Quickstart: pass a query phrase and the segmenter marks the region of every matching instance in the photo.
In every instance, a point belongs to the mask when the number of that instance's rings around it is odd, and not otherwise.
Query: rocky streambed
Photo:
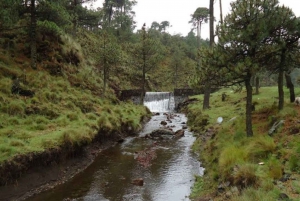
[[[149,122],[145,125],[143,130],[137,136],[125,138],[123,142],[101,151],[92,164],[75,176],[66,182],[51,189],[38,194],[27,199],[28,201],[43,200],[53,201],[64,200],[107,200],[111,201],[116,200],[142,200],[147,201],[153,200],[157,201],[162,200],[173,200],[171,201],[189,200],[189,195],[194,181],[195,175],[201,175],[203,171],[198,160],[196,155],[191,152],[190,148],[195,139],[192,133],[187,130],[186,123],[187,120],[184,114],[170,113],[156,113]]]

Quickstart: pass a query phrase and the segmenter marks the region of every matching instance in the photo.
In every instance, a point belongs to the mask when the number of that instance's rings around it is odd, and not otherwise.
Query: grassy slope
[[[33,98],[26,98],[16,95],[10,93],[11,80],[9,78],[1,77],[0,86],[1,86],[0,97],[0,102],[1,106],[0,113],[0,163],[13,157],[19,154],[44,151],[45,149],[56,148],[66,143],[79,144],[91,142],[95,135],[100,131],[107,133],[115,131],[120,131],[126,125],[134,130],[139,128],[142,117],[148,115],[145,107],[133,105],[129,103],[117,103],[113,104],[110,100],[94,96],[90,91],[70,86],[70,83],[62,77],[53,77],[44,72],[33,72],[28,75],[30,82],[30,89],[34,88],[36,93]]]
[[[271,200],[276,200],[280,197],[280,193],[286,193],[291,199],[300,200],[300,164],[299,160],[300,154],[300,127],[299,122],[300,108],[289,102],[288,95],[290,94],[285,89],[285,106],[283,110],[279,112],[277,110],[277,87],[262,87],[259,95],[253,95],[253,101],[256,102],[256,110],[253,114],[253,123],[254,137],[250,138],[246,138],[245,127],[245,90],[239,93],[235,93],[229,89],[224,89],[212,94],[211,101],[211,109],[201,112],[203,96],[195,96],[201,101],[191,104],[188,109],[189,124],[192,128],[199,136],[193,147],[195,151],[199,153],[200,159],[206,169],[204,176],[198,178],[193,190],[192,197],[196,199],[200,197],[217,197],[213,200],[262,200],[266,201]],[[285,120],[284,125],[277,130],[272,136],[267,135],[269,130],[275,122],[280,120]],[[225,102],[220,101],[223,91],[229,96]],[[223,117],[223,122],[221,125],[217,124],[217,117]],[[279,181],[285,177],[291,178],[285,182]],[[296,94],[300,94],[300,89],[296,88]],[[258,165],[261,161],[265,165]]]
[[[63,39],[63,45],[54,42],[49,39],[49,43],[45,50],[49,51],[46,56],[40,53],[41,58],[38,64],[38,70],[32,70],[30,67],[30,61],[24,52],[24,40],[16,38],[12,49],[6,50],[0,48],[0,159],[0,165],[5,161],[11,160],[16,156],[34,152],[40,152],[65,145],[79,145],[91,142],[97,134],[102,135],[117,132],[134,132],[141,127],[141,120],[150,113],[145,107],[121,102],[116,99],[112,90],[108,89],[105,98],[102,94],[102,83],[101,75],[94,72],[94,67],[81,49],[81,45],[77,43],[70,38]],[[18,76],[21,80],[21,88],[33,90],[36,95],[32,98],[27,98],[17,95],[11,94],[12,76]],[[60,66],[63,72],[54,76],[48,73],[57,66]],[[72,61],[67,62],[70,57],[77,58],[80,62],[79,66],[70,64]],[[81,37],[82,43],[84,42],[84,37]]]

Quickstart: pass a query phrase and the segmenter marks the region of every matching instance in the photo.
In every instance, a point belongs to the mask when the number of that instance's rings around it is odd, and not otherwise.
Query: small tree
[[[138,68],[142,69],[141,78],[141,87],[142,91],[141,98],[141,104],[143,104],[145,92],[146,92],[146,73],[155,68],[158,64],[162,58],[162,48],[160,44],[157,40],[152,39],[149,35],[146,29],[146,25],[144,24],[142,28],[143,29],[139,31],[140,37],[140,42],[136,44],[135,45],[131,51],[133,56],[134,61],[133,61]]]
[[[114,37],[106,32],[105,30],[101,35],[101,42],[100,47],[98,51],[98,61],[103,73],[103,92],[104,96],[105,96],[107,85],[107,81],[108,83],[110,73],[110,69],[118,64],[120,61],[121,50]]]
[[[284,75],[286,75],[286,79],[288,88],[290,89],[291,101],[294,101],[294,97],[295,97],[292,84],[289,76],[288,75],[289,73],[295,65],[296,61],[295,56],[298,56],[299,48],[298,42],[300,35],[300,21],[296,17],[292,11],[292,10],[284,6],[278,6],[274,12],[273,20],[274,28],[270,31],[270,36],[266,38],[265,42],[267,46],[266,51],[269,56],[268,62],[266,62],[269,69],[270,70],[278,73],[278,92],[279,96],[278,109],[282,111],[284,104],[284,96],[283,85]]]
[[[184,57],[183,53],[180,49],[179,47],[175,47],[174,51],[172,55],[170,64],[172,69],[173,69],[174,73],[173,79],[174,84],[174,88],[178,88],[178,84],[177,82],[179,73],[179,69],[184,65],[183,63],[183,59]]]

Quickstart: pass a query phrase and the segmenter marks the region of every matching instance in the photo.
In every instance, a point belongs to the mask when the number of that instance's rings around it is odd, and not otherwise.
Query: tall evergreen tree
[[[197,31],[198,41],[198,46],[200,45],[201,33],[201,27],[203,23],[207,23],[208,21],[209,11],[210,10],[204,7],[200,7],[195,10],[195,11],[191,16],[192,18],[190,22],[191,23],[192,23],[195,28],[196,26]]]
[[[231,8],[232,12],[225,17],[224,24],[220,26],[218,30],[219,38],[219,46],[223,51],[223,59],[225,59],[227,64],[225,68],[228,70],[228,76],[237,81],[244,82],[247,91],[246,108],[246,132],[248,137],[253,136],[252,123],[252,93],[251,78],[255,73],[259,72],[262,66],[260,62],[268,56],[261,51],[265,45],[263,43],[275,25],[271,23],[271,21],[276,13],[275,11],[278,4],[278,0],[258,0],[254,1],[244,0],[239,0],[241,1],[231,2]]]

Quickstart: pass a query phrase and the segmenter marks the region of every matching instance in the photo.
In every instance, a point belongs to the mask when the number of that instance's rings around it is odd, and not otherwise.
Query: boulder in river
[[[132,182],[131,183],[138,186],[143,186],[144,182],[143,178],[139,178],[132,180]]]
[[[167,125],[167,122],[165,121],[161,121],[161,125]]]
[[[184,136],[184,132],[186,132],[182,129],[178,130],[175,132],[175,134],[174,138],[176,139],[180,138]]]
[[[168,137],[170,138],[170,136],[172,137],[174,136],[174,132],[172,130],[166,129],[160,128],[162,129],[157,129],[151,132],[150,135],[152,138],[161,137],[163,138]]]

